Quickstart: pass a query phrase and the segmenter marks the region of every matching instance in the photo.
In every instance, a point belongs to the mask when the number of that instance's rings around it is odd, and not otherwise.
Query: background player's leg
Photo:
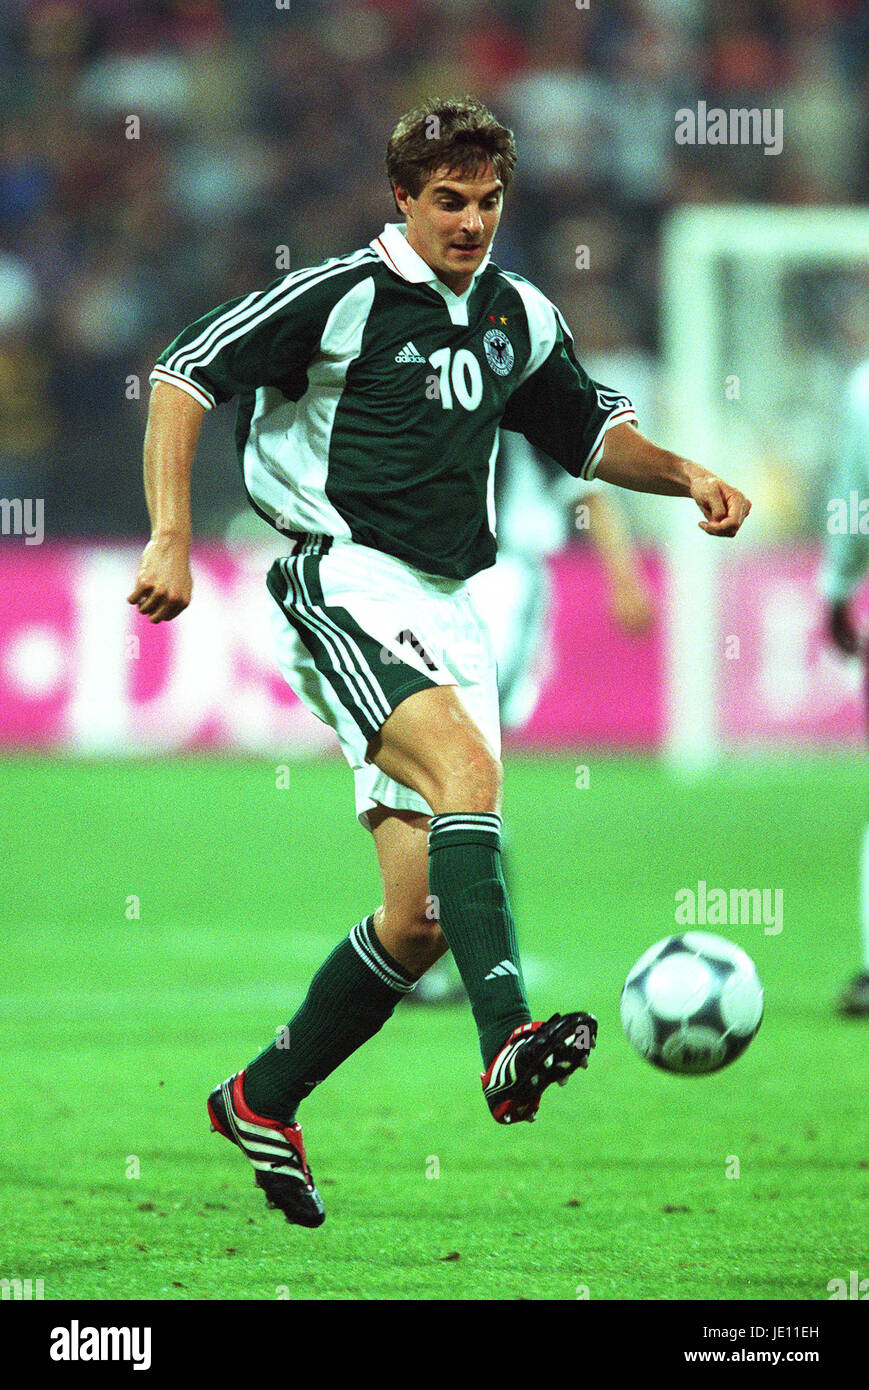
[[[369,747],[369,759],[389,776],[418,792],[433,809],[429,835],[429,894],[471,1000],[486,1068],[515,1028],[530,1019],[515,930],[500,863],[501,764],[452,686],[439,686],[412,694],[393,711]]]

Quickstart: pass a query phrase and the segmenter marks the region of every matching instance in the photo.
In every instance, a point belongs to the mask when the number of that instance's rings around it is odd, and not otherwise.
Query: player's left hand
[[[734,537],[751,510],[751,503],[741,492],[714,475],[706,473],[692,478],[689,493],[706,518],[698,523],[701,529],[714,536]]]

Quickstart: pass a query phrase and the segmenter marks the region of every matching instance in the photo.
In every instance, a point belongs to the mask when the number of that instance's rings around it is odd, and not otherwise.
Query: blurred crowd
[[[624,350],[653,360],[657,349],[659,236],[662,219],[675,204],[755,200],[792,204],[865,201],[869,195],[869,6],[862,0],[299,0],[5,0],[0,11],[0,496],[43,496],[50,535],[143,534],[140,463],[150,366],[181,327],[215,305],[271,281],[283,266],[300,267],[365,244],[394,214],[384,169],[385,142],[398,115],[425,95],[470,93],[484,99],[518,135],[519,167],[495,246],[495,260],[532,278],[561,306],[576,336],[581,359]],[[755,147],[680,146],[674,140],[674,112],[702,100],[725,107],[772,106],[784,109],[785,149],[774,158]],[[232,412],[223,408],[206,419],[195,491],[195,521],[200,530],[220,533],[243,499],[232,446]],[[577,272],[576,247],[593,248],[589,269]]]

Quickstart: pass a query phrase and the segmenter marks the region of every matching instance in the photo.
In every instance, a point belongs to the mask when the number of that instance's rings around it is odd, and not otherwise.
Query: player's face
[[[435,172],[415,198],[398,186],[395,191],[397,204],[407,219],[407,241],[454,293],[464,293],[488,251],[501,216],[503,187],[490,164],[476,171],[473,176],[443,168]]]

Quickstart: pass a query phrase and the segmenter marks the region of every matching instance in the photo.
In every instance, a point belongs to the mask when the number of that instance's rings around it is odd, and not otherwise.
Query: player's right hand
[[[188,538],[173,537],[152,537],[144,550],[135,585],[127,601],[135,606],[155,624],[175,618],[189,606],[192,590],[192,579],[189,554],[190,547]]]

